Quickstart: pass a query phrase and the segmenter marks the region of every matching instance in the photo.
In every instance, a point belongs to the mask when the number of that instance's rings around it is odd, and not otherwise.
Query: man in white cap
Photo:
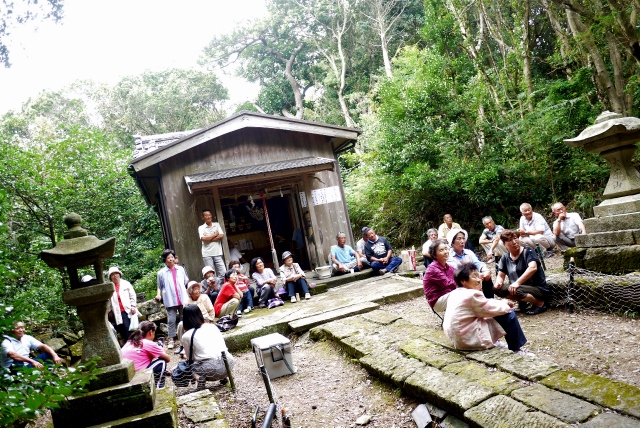
[[[451,248],[449,258],[446,262],[457,269],[462,263],[469,262],[473,263],[477,268],[481,276],[483,293],[486,298],[494,298],[493,284],[490,271],[487,267],[485,263],[481,262],[473,251],[465,248],[466,242],[468,238],[468,234],[466,230],[462,229],[451,229],[447,235],[447,240]]]
[[[215,272],[212,267],[208,265],[202,268],[202,274],[204,279],[201,281],[202,294],[208,296],[212,304],[214,303],[218,295],[220,288],[217,283],[215,276]]]

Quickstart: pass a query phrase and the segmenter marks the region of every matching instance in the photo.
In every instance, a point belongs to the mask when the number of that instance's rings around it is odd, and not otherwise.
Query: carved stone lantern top
[[[633,117],[625,117],[621,114],[608,111],[605,111],[596,118],[595,124],[584,129],[577,137],[570,139],[565,139],[564,142],[573,147],[582,147],[589,152],[599,153],[616,148],[633,144],[640,140],[640,119]]]
[[[68,229],[64,234],[64,239],[58,243],[55,247],[49,250],[44,250],[40,253],[40,257],[52,268],[68,268],[69,274],[72,289],[78,288],[85,285],[91,285],[95,283],[104,283],[102,264],[102,260],[113,256],[115,247],[115,238],[110,238],[106,240],[101,240],[92,235],[88,235],[87,231],[81,227],[81,217],[75,213],[70,213],[64,217],[64,222]],[[85,284],[80,283],[77,273],[77,268],[92,265],[93,265],[96,273],[96,281]]]

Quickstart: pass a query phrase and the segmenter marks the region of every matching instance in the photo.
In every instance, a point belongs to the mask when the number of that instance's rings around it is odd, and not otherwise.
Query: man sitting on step
[[[363,268],[361,260],[360,262],[361,255],[346,244],[346,234],[343,232],[339,232],[336,236],[337,244],[331,247],[330,257],[332,264],[332,274],[340,274],[357,272]]]

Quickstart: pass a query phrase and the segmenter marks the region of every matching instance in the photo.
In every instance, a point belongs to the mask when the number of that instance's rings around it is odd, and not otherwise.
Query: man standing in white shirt
[[[518,232],[520,240],[523,245],[531,247],[535,249],[536,243],[547,249],[549,255],[553,254],[553,249],[555,245],[555,236],[549,227],[545,219],[538,213],[533,212],[531,205],[527,203],[522,203],[520,209],[522,215],[520,219]]]
[[[556,242],[559,248],[564,251],[570,247],[575,247],[575,236],[579,234],[586,234],[586,230],[583,222],[579,214],[576,212],[567,213],[565,206],[562,203],[558,202],[552,206],[552,212],[557,218],[553,224],[553,232],[556,237]]]
[[[218,283],[220,286],[225,270],[225,264],[223,258],[223,253],[221,241],[224,237],[223,232],[218,222],[212,222],[212,212],[206,209],[202,211],[202,219],[206,222],[198,228],[199,236],[202,242],[202,254],[204,265],[214,267],[218,278]]]

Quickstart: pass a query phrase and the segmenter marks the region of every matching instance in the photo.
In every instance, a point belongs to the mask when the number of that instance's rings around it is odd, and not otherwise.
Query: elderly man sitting
[[[576,212],[567,213],[565,206],[562,203],[558,202],[552,206],[552,212],[557,218],[553,224],[553,232],[556,237],[556,243],[560,249],[564,251],[570,247],[575,247],[575,236],[579,234],[586,234],[586,230],[583,222],[579,214]]]
[[[25,324],[19,320],[13,323],[13,330],[11,334],[5,335],[2,344],[2,351],[0,354],[0,361],[3,368],[13,371],[18,368],[28,367],[29,368],[41,368],[44,366],[37,360],[48,361],[52,361],[56,364],[62,363],[61,359],[52,348],[29,335],[25,334]],[[30,350],[42,352],[34,358],[30,357]]]
[[[392,251],[393,249],[388,241],[385,237],[377,236],[373,229],[369,228],[366,232],[367,240],[365,244],[365,253],[371,265],[372,269],[382,275],[388,272],[392,272],[395,273],[402,262],[401,257],[392,257]]]
[[[481,219],[485,228],[480,236],[479,243],[483,248],[487,255],[487,260],[493,260],[494,256],[502,256],[508,252],[506,248],[500,240],[500,235],[504,229],[502,225],[496,225],[491,216],[486,216]]]
[[[346,243],[346,235],[344,232],[340,232],[336,235],[337,245],[332,246],[330,252],[330,257],[334,274],[340,274],[357,272],[362,269],[362,262],[360,261],[361,255],[354,250],[348,245]]]
[[[556,243],[555,236],[549,227],[545,219],[539,214],[533,211],[531,205],[527,203],[523,203],[520,207],[522,215],[520,219],[518,233],[522,244],[535,249],[537,243],[547,250],[549,255],[553,255],[553,249]]]
[[[358,240],[356,244],[356,251],[360,256],[360,260],[364,268],[370,268],[370,263],[367,259],[365,255],[365,243],[367,239],[366,231],[370,228],[366,226],[361,229],[361,239]]]

